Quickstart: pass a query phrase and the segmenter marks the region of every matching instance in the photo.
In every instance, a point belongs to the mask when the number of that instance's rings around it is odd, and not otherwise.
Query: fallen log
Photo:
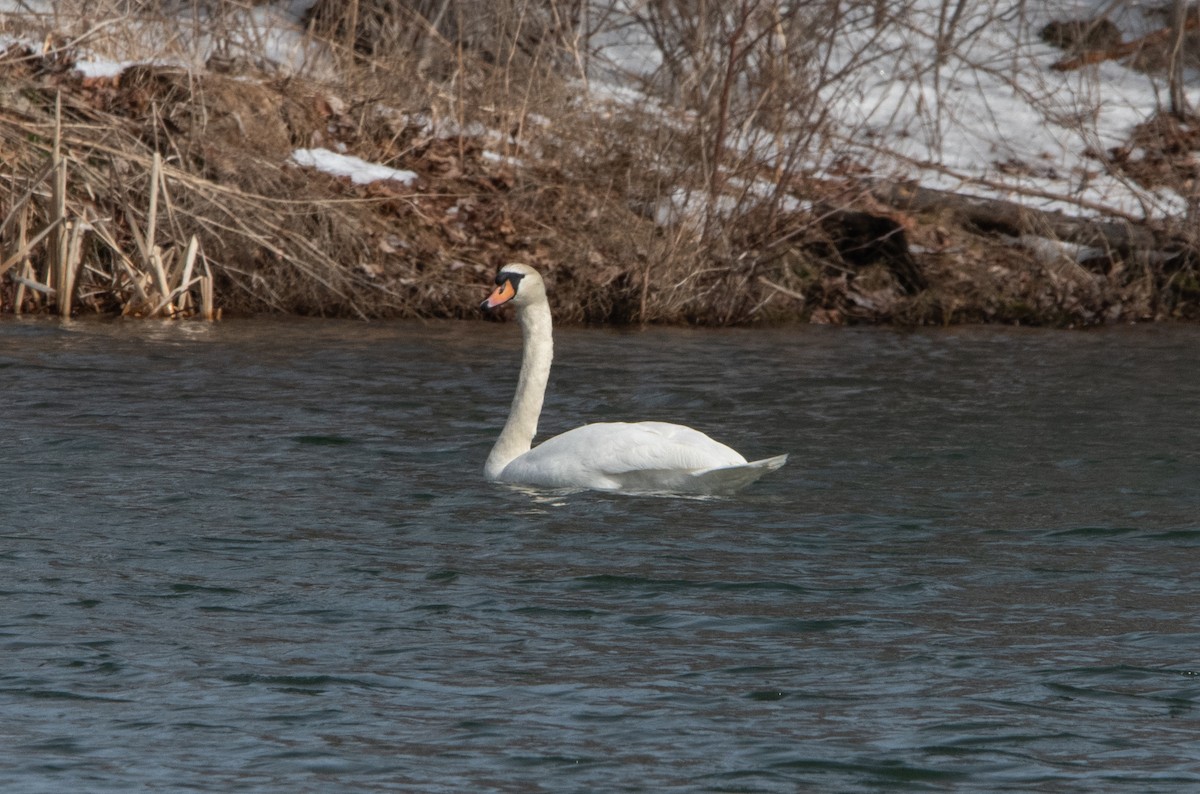
[[[1038,210],[1000,199],[977,197],[909,184],[892,182],[880,182],[871,187],[870,194],[875,200],[899,210],[909,212],[948,212],[958,224],[973,226],[983,231],[998,232],[1014,236],[1035,235],[1102,249],[1127,258],[1137,252],[1175,252],[1186,246],[1186,242],[1166,232],[1131,223],[1074,217],[1058,211]]]
[[[1170,25],[1141,37],[1103,49],[1088,50],[1072,57],[1062,59],[1051,65],[1051,69],[1058,71],[1066,71],[1078,69],[1086,65],[1122,58],[1133,54],[1147,46],[1164,43],[1169,40],[1175,31]],[[1200,28],[1200,15],[1189,14],[1184,21],[1184,31]]]

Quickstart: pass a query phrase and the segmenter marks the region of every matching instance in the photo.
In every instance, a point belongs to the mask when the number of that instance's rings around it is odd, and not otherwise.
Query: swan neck
[[[523,353],[517,388],[506,423],[489,456],[485,466],[485,476],[490,480],[497,480],[510,462],[531,449],[543,403],[553,356],[551,317],[548,302],[543,300],[518,309],[517,317],[522,329]]]

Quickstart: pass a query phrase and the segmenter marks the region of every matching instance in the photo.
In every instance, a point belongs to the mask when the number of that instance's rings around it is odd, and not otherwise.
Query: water
[[[220,324],[0,321],[0,786],[5,792],[118,791],[940,791],[1194,791],[1200,784],[1200,429],[1200,328],[1122,328],[1083,333],[990,329],[905,333],[877,330],[561,331],[543,431],[562,431],[586,417],[685,420],[754,457],[791,451],[791,463],[733,500],[692,500],[595,494],[532,494],[485,485],[479,470],[511,399],[519,342],[514,325],[235,321]]]

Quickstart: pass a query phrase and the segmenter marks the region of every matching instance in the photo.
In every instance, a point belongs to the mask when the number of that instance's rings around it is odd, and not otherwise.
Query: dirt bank
[[[548,69],[498,70],[485,58],[457,58],[457,82],[424,65],[421,80],[406,81],[408,61],[372,62],[352,79],[317,80],[243,62],[195,68],[137,65],[96,77],[77,70],[78,53],[66,44],[46,50],[14,42],[0,51],[0,312],[60,311],[195,316],[207,302],[223,313],[273,312],[362,317],[474,317],[483,285],[504,261],[525,261],[546,273],[561,322],[734,324],[788,322],[938,324],[981,322],[1072,325],[1200,317],[1198,232],[1180,223],[1140,223],[1132,218],[1033,212],[1021,195],[989,203],[893,183],[849,165],[837,176],[773,176],[774,194],[756,205],[741,193],[735,215],[706,210],[691,218],[664,217],[659,198],[681,189],[718,208],[734,178],[698,185],[664,184],[663,159],[699,156],[690,134],[664,114],[581,105],[577,88]],[[1190,179],[1200,130],[1165,115],[1131,133],[1130,156],[1109,159],[1137,179]],[[416,179],[361,182],[296,164],[297,149],[330,151],[416,173]]]

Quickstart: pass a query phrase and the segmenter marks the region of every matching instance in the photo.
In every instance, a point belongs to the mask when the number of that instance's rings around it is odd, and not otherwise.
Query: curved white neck
[[[511,461],[531,449],[547,385],[553,354],[551,315],[548,302],[541,301],[519,308],[517,315],[523,334],[523,356],[517,388],[507,421],[486,462],[484,471],[487,479],[496,480]]]

